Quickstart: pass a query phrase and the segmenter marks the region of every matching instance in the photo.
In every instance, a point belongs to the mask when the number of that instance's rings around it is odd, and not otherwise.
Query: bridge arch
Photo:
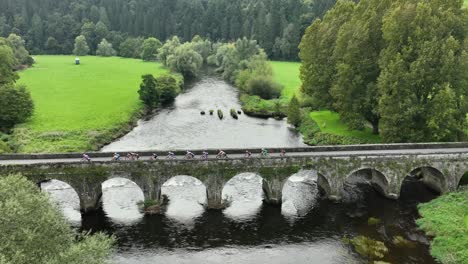
[[[463,173],[463,171],[461,176],[460,178],[457,182],[457,184],[458,182],[457,187],[466,186],[468,186],[468,169],[467,171]]]
[[[113,177],[101,183],[101,198],[99,199],[102,204],[103,209],[109,217],[118,222],[126,223],[133,222],[141,218],[142,214],[139,210],[139,203],[144,201],[145,197],[142,188],[133,181],[129,179],[121,177]]]
[[[370,185],[382,195],[388,198],[393,198],[389,193],[389,181],[386,175],[380,171],[374,168],[368,167],[365,167],[354,170],[346,176],[345,183],[354,185],[361,183]]]
[[[195,193],[191,193],[194,195],[198,195],[203,192],[204,197],[197,197],[193,196],[192,198],[197,201],[203,204],[207,204],[207,189],[205,184],[199,179],[195,177],[188,175],[179,175],[168,178],[161,186],[161,190],[160,192],[162,196],[167,196],[171,201],[171,195],[173,199],[175,198],[181,198],[185,199],[189,198],[190,194],[186,193],[171,192],[170,190],[173,190],[182,187],[181,190],[188,186],[192,186],[197,188],[199,192]]]
[[[443,173],[438,169],[432,166],[421,166],[413,169],[409,172],[405,178],[409,177],[413,177],[421,181],[431,189],[438,193],[442,193],[446,192],[448,188],[446,179]],[[403,187],[403,182],[402,185]],[[401,188],[400,191],[401,193]]]
[[[77,191],[69,184],[63,181],[53,179],[39,182],[38,184],[41,190],[49,195],[51,202],[55,202],[55,203],[62,212],[67,219],[73,222],[80,222],[81,220],[80,205],[81,201]]]
[[[245,172],[236,175],[227,181],[222,190],[222,199],[228,206],[224,212],[226,214],[236,219],[240,219],[247,218],[256,213],[263,203],[263,200],[268,198],[265,193],[267,188],[265,180],[257,173]]]

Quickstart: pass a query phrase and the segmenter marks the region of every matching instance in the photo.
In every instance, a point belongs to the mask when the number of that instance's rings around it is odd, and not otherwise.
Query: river
[[[416,226],[415,221],[418,217],[416,204],[432,199],[437,196],[418,181],[407,181],[403,186],[401,197],[398,201],[385,199],[370,186],[350,182],[342,196],[347,198],[341,203],[334,203],[325,199],[317,186],[317,174],[313,171],[301,171],[289,178],[284,187],[281,208],[263,203],[262,177],[252,173],[239,174],[227,182],[222,192],[223,199],[230,203],[225,210],[204,210],[207,202],[206,188],[200,181],[189,176],[181,175],[168,180],[160,191],[170,199],[165,214],[146,216],[140,213],[137,203],[143,200],[143,192],[134,182],[120,178],[112,179],[103,183],[102,209],[96,212],[80,215],[79,202],[75,191],[65,183],[57,181],[44,182],[40,188],[50,193],[66,217],[75,228],[85,231],[100,231],[115,235],[117,239],[117,249],[112,258],[113,262],[125,264],[140,263],[200,264],[221,263],[249,264],[254,263],[336,264],[347,263],[369,263],[366,259],[355,252],[346,239],[362,235],[385,243],[389,251],[382,260],[391,263],[435,263],[429,252],[429,241]],[[119,140],[102,149],[106,151],[153,150],[220,148],[288,147],[303,146],[301,137],[283,121],[253,118],[241,115],[238,121],[228,115],[230,108],[240,109],[236,89],[217,78],[205,78],[177,97],[173,107],[162,110],[148,121],[140,121],[135,129]],[[219,120],[217,116],[201,115],[199,111],[220,108],[225,112],[225,120]],[[402,247],[394,243],[395,237],[402,237],[409,241],[407,246]],[[380,219],[381,223],[373,225],[367,224],[370,217]]]

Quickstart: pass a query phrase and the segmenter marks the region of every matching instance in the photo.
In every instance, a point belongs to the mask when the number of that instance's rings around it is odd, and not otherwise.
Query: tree
[[[142,83],[141,81],[139,92],[138,90],[140,100],[150,109],[155,108],[158,106],[159,102],[159,94],[157,88],[156,90],[157,85],[156,80],[153,75],[149,74],[142,76]]]
[[[339,1],[332,9],[328,11],[322,20],[318,19],[310,26],[307,29],[302,39],[299,47],[300,51],[299,56],[302,62],[300,70],[300,75],[302,82],[301,91],[312,98],[317,108],[324,108],[333,109],[333,100],[330,92],[336,72],[336,61],[334,55],[337,36],[343,24],[350,20],[354,10],[355,4],[350,1]]]
[[[288,110],[287,114],[288,118],[287,117],[288,122],[296,127],[297,127],[300,125],[301,121],[301,115],[300,108],[300,104],[295,95],[294,95],[289,103],[288,108]]]
[[[120,51],[120,55],[123,57],[132,58],[140,58],[142,51],[143,39],[141,38],[131,38],[131,37],[126,39],[121,43],[119,47]]]
[[[179,38],[176,36],[175,36],[170,39],[166,40],[166,41],[162,47],[158,50],[158,56],[159,58],[166,67],[167,65],[167,60],[170,55],[174,53],[175,49],[181,45],[180,42]]]
[[[111,44],[105,39],[104,38],[98,46],[98,48],[96,52],[96,55],[101,56],[108,57],[117,55]]]
[[[158,49],[161,48],[162,44],[158,39],[152,37],[147,39],[143,42],[142,52],[141,56],[143,60],[148,61],[154,60],[158,58],[157,57]]]
[[[11,48],[6,44],[6,40],[2,38],[0,38],[0,87],[4,86],[4,85],[13,83],[19,78],[17,74],[13,71],[15,64],[15,60],[13,52]]]
[[[437,1],[402,1],[385,16],[383,20],[382,32],[387,45],[381,54],[380,63],[381,72],[378,82],[380,96],[379,109],[381,116],[381,133],[385,142],[416,142],[442,140],[453,141],[463,139],[463,130],[466,125],[466,108],[468,92],[467,85],[468,79],[466,36],[466,13],[462,6],[462,2],[457,0]]]
[[[26,89],[25,85],[21,85],[17,87],[14,87],[13,84],[8,84],[0,87],[0,130],[7,131],[17,124],[26,121],[32,114],[34,109],[34,105],[30,93]]]
[[[33,64],[33,60],[30,56],[28,51],[26,50],[25,45],[25,41],[19,36],[15,34],[10,34],[7,39],[7,42],[10,46],[13,51],[16,61],[15,69],[20,69],[23,65],[29,66]]]
[[[76,37],[75,42],[73,53],[78,56],[81,56],[88,55],[90,50],[87,44],[86,39],[83,35],[79,35],[81,36]]]
[[[48,54],[58,54],[60,51],[60,46],[58,44],[57,40],[53,37],[48,37],[48,38],[45,44],[45,48]]]
[[[271,99],[278,98],[281,92],[281,86],[276,83],[272,80],[271,76],[254,76],[248,81],[247,86],[247,90],[248,90],[250,94],[259,96],[260,97],[264,99]]]
[[[113,239],[99,233],[92,236],[81,234],[77,236],[59,211],[57,207],[52,204],[46,193],[40,191],[35,184],[23,177],[15,175],[16,176],[0,176],[0,209],[2,213],[0,217],[0,229],[2,237],[2,243],[0,243],[0,263],[49,263],[53,264],[64,263],[76,264],[81,263],[105,263],[112,251]]]
[[[184,78],[188,78],[188,79],[197,77],[200,69],[203,63],[203,60],[202,56],[192,49],[190,43],[185,43],[175,49],[173,54],[169,55],[167,59],[167,65],[173,70],[182,74]]]
[[[333,105],[339,114],[342,120],[346,122],[351,129],[363,129],[368,122],[372,125],[374,134],[378,134],[380,115],[378,109],[379,96],[377,84],[378,77],[380,76],[380,69],[378,63],[381,51],[385,47],[386,43],[384,42],[381,29],[382,25],[382,18],[390,8],[394,1],[390,0],[362,0],[356,5],[351,19],[340,28],[337,38],[334,52],[334,56],[336,63],[336,71],[335,80],[330,91],[334,101]]]
[[[173,102],[178,93],[178,87],[177,80],[173,77],[169,75],[163,75],[157,78],[156,79],[156,88],[158,92],[159,96],[159,100],[161,104],[165,105]]]

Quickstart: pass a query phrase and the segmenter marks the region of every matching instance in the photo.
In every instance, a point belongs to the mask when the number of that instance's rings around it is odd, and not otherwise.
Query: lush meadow
[[[14,138],[21,152],[66,152],[96,149],[99,145],[128,130],[139,115],[142,106],[137,93],[142,75],[148,73],[159,75],[169,72],[160,64],[133,59],[127,59],[116,57],[105,58],[88,56],[81,58],[81,65],[74,65],[74,56],[35,56],[36,64],[31,68],[21,72],[19,83],[26,84],[30,91],[35,104],[34,114],[30,121],[15,129]]]

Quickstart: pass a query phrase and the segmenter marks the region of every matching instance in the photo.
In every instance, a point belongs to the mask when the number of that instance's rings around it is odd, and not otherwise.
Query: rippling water
[[[111,218],[114,222],[122,224],[131,224],[140,220],[143,216],[138,207],[138,203],[144,200],[144,195],[140,187],[130,180],[122,178],[116,178],[105,181],[102,185],[102,201],[103,209],[109,218]]]
[[[247,220],[256,215],[262,205],[264,196],[263,195],[263,179],[255,173],[243,173],[234,177],[227,182],[222,192],[222,199],[228,201],[229,207],[224,210],[224,214],[229,217],[238,221]]]
[[[233,119],[229,114],[231,108],[237,109],[241,108],[238,98],[236,89],[222,80],[215,78],[205,78],[177,97],[173,107],[161,110],[157,115],[147,121],[140,121],[135,129],[120,139],[101,149],[110,152],[114,151],[149,150],[193,149],[242,148],[279,147],[292,147],[303,146],[302,137],[291,128],[286,122],[272,119],[264,119],[249,117],[245,115],[240,115],[238,120]],[[219,120],[216,113],[217,109],[221,109],[224,113],[224,120]],[[211,117],[207,112],[211,109],[215,110],[215,114]],[[200,111],[206,111],[207,115],[201,116]]]
[[[78,195],[74,189],[68,184],[64,182],[56,180],[51,180],[40,184],[41,189],[49,194],[51,198],[58,206],[63,213],[66,219],[68,219],[71,223],[78,226],[81,222],[80,203]]]

